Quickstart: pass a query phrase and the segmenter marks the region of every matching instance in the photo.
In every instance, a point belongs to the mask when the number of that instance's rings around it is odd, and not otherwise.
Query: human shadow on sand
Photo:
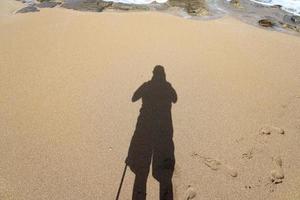
[[[137,121],[136,127],[130,145],[127,158],[126,163],[135,175],[135,179],[133,189],[132,200],[146,200],[146,185],[151,163],[152,160],[152,176],[159,182],[160,190],[160,200],[173,200],[173,191],[172,178],[174,169],[175,161],[173,137],[173,126],[171,113],[172,103],[176,103],[177,99],[177,95],[176,92],[170,83],[166,81],[166,75],[163,67],[159,65],[156,65],[153,71],[153,76],[151,80],[141,85],[135,92],[132,98],[132,102],[135,102],[142,98],[142,106]]]

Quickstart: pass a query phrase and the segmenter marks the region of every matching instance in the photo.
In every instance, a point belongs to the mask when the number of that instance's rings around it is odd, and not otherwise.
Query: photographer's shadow
[[[166,81],[165,71],[163,67],[158,65],[153,69],[153,76],[150,81],[146,82],[137,89],[132,98],[133,103],[134,102],[142,98],[142,105],[139,116],[137,120],[136,128],[130,144],[126,163],[135,174],[135,179],[132,197],[133,200],[146,200],[146,185],[151,163],[152,160],[152,175],[160,183],[160,200],[173,200],[173,193],[172,178],[174,169],[175,161],[173,137],[173,128],[171,112],[172,103],[176,103],[177,99],[177,95],[170,83]]]

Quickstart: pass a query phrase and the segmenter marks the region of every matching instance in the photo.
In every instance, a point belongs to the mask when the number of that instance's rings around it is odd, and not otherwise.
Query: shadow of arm
[[[145,83],[139,87],[134,93],[132,97],[132,102],[135,102],[141,98],[142,98],[145,88]]]
[[[170,85],[171,97],[171,99],[172,103],[176,103],[177,101],[177,94],[175,90],[172,86],[173,85]]]

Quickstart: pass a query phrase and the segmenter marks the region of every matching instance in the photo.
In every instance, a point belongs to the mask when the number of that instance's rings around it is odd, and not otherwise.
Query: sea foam
[[[281,6],[281,9],[294,15],[300,16],[300,0],[250,0],[250,1],[267,6],[275,6],[277,5]]]
[[[300,16],[300,0],[250,0],[250,1],[267,6],[274,6],[278,5],[281,6],[281,9],[294,15]],[[155,2],[158,3],[164,3],[168,1],[169,0],[105,0],[103,1],[120,3],[129,4],[140,4],[138,5],[145,4],[150,4]]]
[[[150,4],[155,2],[158,3],[164,3],[168,1],[169,0],[105,0],[103,1],[112,2],[120,3],[129,4],[140,4],[138,5],[146,4]]]

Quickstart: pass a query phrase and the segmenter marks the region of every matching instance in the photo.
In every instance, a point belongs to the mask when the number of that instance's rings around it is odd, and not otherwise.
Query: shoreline
[[[24,7],[15,11],[24,13],[31,12],[36,12],[44,8],[63,7],[61,8],[77,10],[85,12],[130,12],[137,11],[135,12],[143,11],[147,12],[155,11],[169,14],[186,19],[197,20],[212,20],[228,16],[234,17],[243,22],[257,27],[285,33],[300,36],[300,25],[293,22],[291,20],[292,15],[290,15],[284,11],[280,11],[278,7],[268,7],[245,0],[238,0],[234,2],[224,2],[217,0],[211,4],[200,4],[194,5],[190,8],[180,4],[160,4],[156,3],[147,5],[137,5],[107,2],[103,2],[100,4],[95,1],[91,1],[83,4],[79,2],[75,4],[66,3],[61,3],[53,1],[30,5],[26,7],[24,3]],[[267,20],[271,27],[262,27],[259,23],[260,20]],[[274,15],[275,11],[278,14]],[[195,12],[193,15],[193,8]]]

